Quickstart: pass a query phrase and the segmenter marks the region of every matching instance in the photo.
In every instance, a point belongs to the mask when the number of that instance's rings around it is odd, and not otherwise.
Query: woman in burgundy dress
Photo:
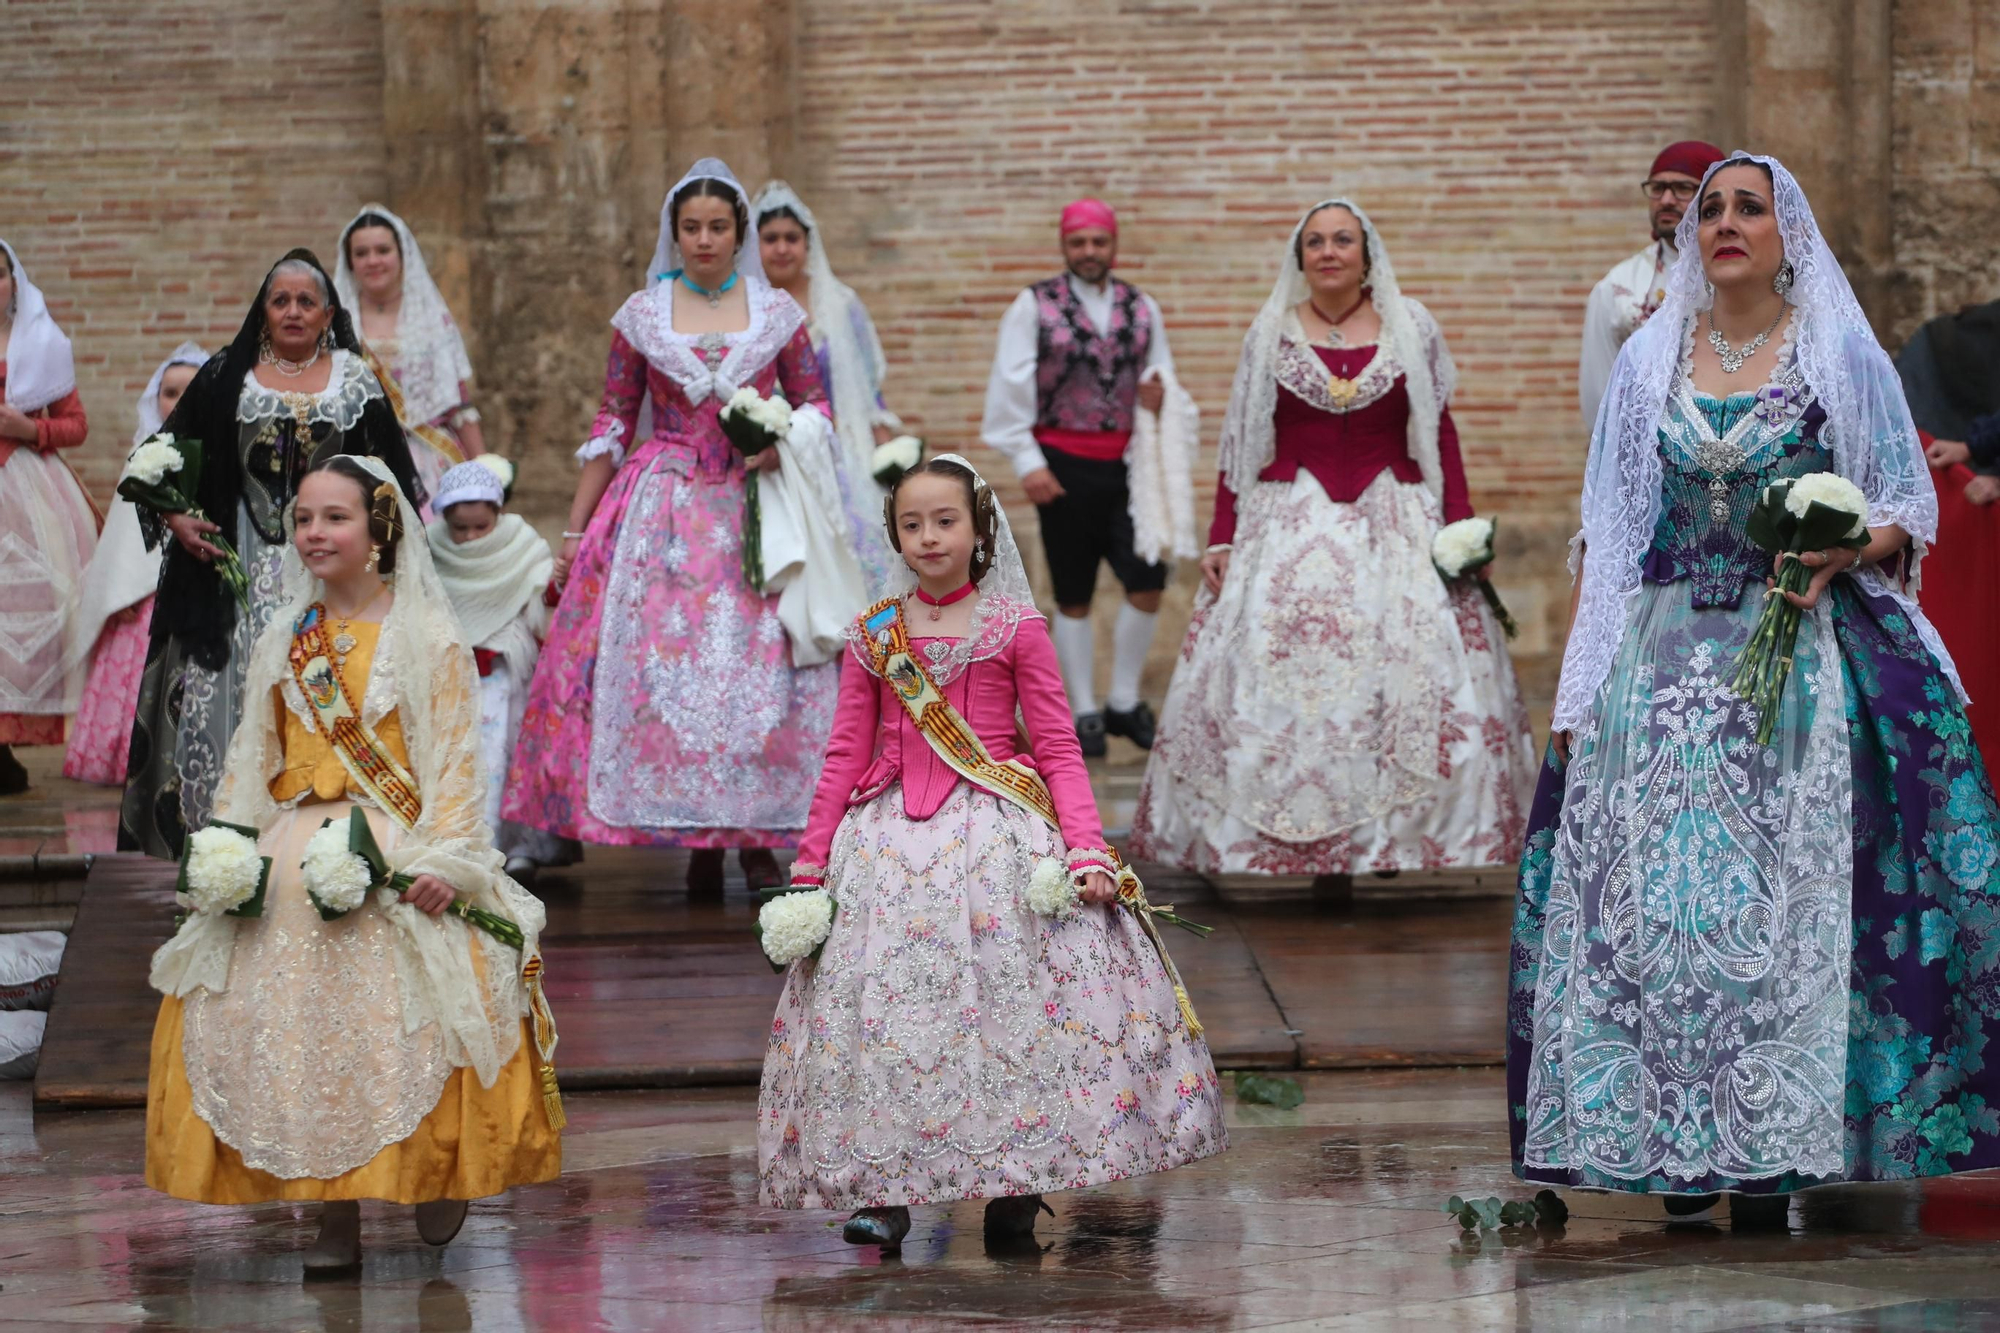
[[[1133,828],[1133,855],[1206,872],[1322,875],[1509,863],[1518,857],[1535,761],[1527,718],[1497,622],[1469,581],[1447,586],[1431,562],[1432,540],[1442,524],[1473,516],[1449,406],[1456,374],[1435,320],[1420,303],[1402,296],[1378,234],[1358,207],[1339,199],[1314,206],[1294,231],[1277,287],[1247,336],[1220,443],[1221,481],[1200,593],[1142,786]]]

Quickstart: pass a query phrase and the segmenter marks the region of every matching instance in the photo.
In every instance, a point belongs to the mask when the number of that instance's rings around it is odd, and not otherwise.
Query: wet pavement
[[[920,1209],[899,1255],[843,1244],[834,1216],[757,1207],[751,1088],[574,1095],[563,1179],[476,1204],[460,1238],[441,1252],[417,1240],[406,1209],[364,1204],[365,1264],[359,1277],[305,1283],[298,1255],[315,1229],[311,1205],[228,1208],[176,1203],[143,1187],[141,1112],[30,1113],[26,1086],[0,1086],[0,1333],[31,1329],[396,1330],[910,1330],[947,1328],[1489,1330],[1923,1330],[2000,1329],[2000,1177],[1967,1177],[1921,1186],[1836,1187],[1802,1196],[1785,1231],[1733,1232],[1729,1224],[1666,1227],[1654,1200],[1578,1194],[1563,1228],[1465,1235],[1439,1208],[1449,1194],[1527,1196],[1506,1171],[1503,1076],[1486,1070],[1304,1073],[1305,1104],[1294,1110],[1232,1105],[1230,1153],[1184,1170],[1052,1200],[1034,1243],[996,1252],[983,1242],[978,1203]]]

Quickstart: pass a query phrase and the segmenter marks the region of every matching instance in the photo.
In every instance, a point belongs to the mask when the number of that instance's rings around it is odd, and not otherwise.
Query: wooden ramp
[[[1199,878],[1142,866],[1150,896],[1216,928],[1209,940],[1169,929],[1168,942],[1201,1015],[1219,1069],[1494,1063],[1502,1051],[1509,906],[1503,900],[1365,897],[1358,907],[1317,911],[1304,899],[1265,896],[1236,904]],[[586,864],[544,879],[550,921],[544,941],[549,993],[563,1035],[558,1064],[569,1088],[664,1087],[756,1081],[780,983],[749,934],[755,910],[730,861],[731,885],[722,901],[690,903],[683,889],[686,853],[638,849],[591,849]],[[52,1109],[142,1105],[157,997],[146,984],[148,959],[171,930],[173,867],[132,855],[97,857],[82,897],[44,1043],[35,1104]]]

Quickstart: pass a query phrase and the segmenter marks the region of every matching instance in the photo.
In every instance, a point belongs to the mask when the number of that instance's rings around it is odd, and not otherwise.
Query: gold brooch
[[[1336,409],[1344,410],[1354,402],[1359,394],[1357,381],[1330,375],[1327,382],[1327,390]]]

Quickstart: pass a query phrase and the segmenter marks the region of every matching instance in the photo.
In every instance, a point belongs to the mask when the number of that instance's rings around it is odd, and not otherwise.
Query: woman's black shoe
[[[1141,700],[1132,710],[1120,710],[1106,707],[1103,713],[1103,727],[1108,734],[1126,737],[1141,749],[1150,750],[1154,743],[1156,728],[1155,718],[1148,704]]]
[[[13,754],[10,746],[0,746],[0,796],[9,796],[23,793],[29,790],[29,779],[26,771]]]
[[[1106,725],[1104,717],[1097,713],[1088,713],[1075,718],[1075,728],[1082,755],[1086,758],[1103,758],[1107,752],[1106,737]]]
[[[1721,1195],[1713,1193],[1696,1195],[1668,1194],[1663,1197],[1663,1203],[1670,1222],[1696,1223],[1709,1221],[1720,1202]]]

